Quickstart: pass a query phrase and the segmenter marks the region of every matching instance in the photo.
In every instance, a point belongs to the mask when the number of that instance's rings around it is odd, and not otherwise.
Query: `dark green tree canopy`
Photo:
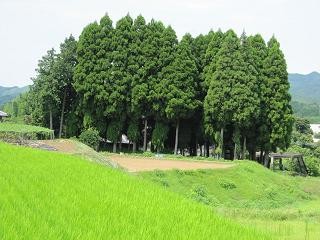
[[[40,60],[33,86],[25,98],[28,106],[27,113],[40,124],[58,129],[61,137],[63,125],[70,134],[79,135],[82,130],[94,126],[99,132],[100,136],[113,142],[113,150],[116,150],[121,134],[127,134],[131,142],[137,147],[141,146],[143,137],[143,149],[145,150],[149,139],[159,151],[168,148],[175,153],[182,152],[187,148],[190,154],[197,154],[199,146],[206,146],[206,155],[209,155],[209,149],[214,149],[219,156],[228,151],[229,155],[247,157],[247,148],[250,153],[250,158],[255,158],[256,151],[260,151],[262,156],[268,156],[268,152],[289,146],[293,122],[286,62],[276,37],[271,38],[267,45],[261,35],[246,36],[245,32],[239,37],[232,29],[224,33],[220,30],[193,37],[186,33],[179,42],[173,28],[153,19],[148,22],[140,15],[134,19],[128,14],[114,24],[108,15],[103,16],[99,22],[94,22],[85,27],[77,41],[71,36],[60,45],[60,52],[50,51]]]

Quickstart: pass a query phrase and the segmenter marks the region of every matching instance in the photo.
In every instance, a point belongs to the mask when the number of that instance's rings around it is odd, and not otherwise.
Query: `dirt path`
[[[132,157],[125,155],[118,155],[114,154],[109,156],[108,156],[111,160],[117,163],[128,171],[131,172],[148,171],[157,170],[155,169],[161,170],[165,170],[178,169],[182,170],[205,169],[223,169],[235,166],[234,164],[226,163],[221,163],[205,161],[194,161],[172,160],[168,160],[155,158],[143,157]]]
[[[34,141],[30,143],[30,146],[46,150],[57,151],[72,154],[83,156],[89,159],[99,163],[106,164],[113,167],[117,168],[119,166],[125,169],[129,172],[150,171],[158,169],[159,170],[165,170],[178,169],[183,170],[206,169],[223,169],[228,168],[234,166],[234,164],[230,163],[203,161],[177,160],[170,160],[161,158],[151,157],[143,157],[126,155],[112,154],[105,155],[97,152],[82,143],[70,140],[44,140],[40,141]]]
[[[58,139],[56,140],[45,140],[31,141],[29,144],[30,147],[39,148],[45,150],[56,151],[74,155],[81,156],[88,160],[93,161],[97,163],[113,167],[113,168],[117,168],[119,167],[117,163],[109,160],[109,159],[102,154],[96,151],[84,144],[77,141],[66,139]]]

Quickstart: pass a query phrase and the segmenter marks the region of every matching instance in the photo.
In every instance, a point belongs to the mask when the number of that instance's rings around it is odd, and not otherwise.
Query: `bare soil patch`
[[[74,142],[66,140],[40,140],[42,141],[38,141],[38,142],[48,146],[54,147],[53,148],[60,152],[71,153],[75,153],[77,152],[77,148]]]
[[[234,166],[234,164],[226,163],[221,163],[205,161],[193,161],[173,160],[169,160],[156,158],[146,157],[132,157],[125,155],[121,155],[113,154],[108,156],[111,160],[117,163],[122,167],[130,172],[148,171],[157,170],[155,169],[162,170],[167,170],[178,169],[183,170],[206,169],[222,169],[229,168]]]

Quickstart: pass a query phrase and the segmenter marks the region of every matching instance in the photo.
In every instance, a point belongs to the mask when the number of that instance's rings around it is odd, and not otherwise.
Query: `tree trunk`
[[[264,151],[261,146],[259,161],[260,164],[263,164],[264,160]]]
[[[194,150],[194,156],[198,156],[198,143],[197,138],[195,143]]]
[[[209,142],[207,140],[206,142],[206,157],[209,157],[209,150],[210,150],[209,146]]]
[[[117,149],[117,142],[114,142],[113,145],[113,153],[116,153]]]
[[[136,151],[136,142],[135,141],[131,144],[133,144],[133,148],[132,152],[135,153]]]
[[[202,152],[202,145],[199,145],[200,151],[200,155],[202,158],[203,153]]]
[[[264,158],[264,166],[267,167],[269,166],[269,152],[267,151],[265,151]]]
[[[143,147],[143,151],[146,151],[147,149],[147,119],[145,119],[144,124],[144,134]]]
[[[176,131],[175,139],[175,143],[174,154],[177,155],[178,145],[179,130],[180,120],[177,120]]]
[[[244,136],[243,146],[242,159],[245,159],[246,158],[245,153],[246,155],[246,137]]]
[[[67,93],[66,88],[65,86],[64,93],[62,108],[61,113],[60,123],[59,134],[59,138],[61,138],[62,134],[62,129],[64,117],[65,106],[66,102],[66,91]]]
[[[221,155],[222,158],[225,158],[224,153],[224,128],[221,128],[220,136],[221,140],[220,141]]]
[[[238,144],[234,143],[234,158],[233,156],[234,160],[237,160],[237,145]]]
[[[49,112],[50,122],[50,129],[53,130],[53,120],[51,107]]]

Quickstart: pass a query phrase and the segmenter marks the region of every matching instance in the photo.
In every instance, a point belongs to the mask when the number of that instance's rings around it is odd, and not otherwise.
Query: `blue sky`
[[[79,0],[0,0],[0,86],[23,86],[32,83],[30,78],[34,76],[37,62],[46,51],[53,47],[57,48],[64,38],[71,34],[78,37],[84,26],[93,21],[99,19],[107,12],[114,21],[129,13],[134,17],[141,13],[148,20],[154,18],[163,21],[166,25],[170,24],[176,31],[179,38],[188,31],[193,35],[207,32],[211,29],[216,30],[220,28],[224,31],[232,28],[239,34],[245,29],[248,35],[259,33],[267,40],[274,34],[281,43],[281,47],[286,57],[289,72],[308,73],[314,71],[320,71],[320,33],[319,29],[320,17],[319,11],[320,7],[320,0],[259,0],[233,0],[163,0],[159,1],[137,0],[132,1],[124,0],[109,1],[105,0],[93,0],[87,1]]]

